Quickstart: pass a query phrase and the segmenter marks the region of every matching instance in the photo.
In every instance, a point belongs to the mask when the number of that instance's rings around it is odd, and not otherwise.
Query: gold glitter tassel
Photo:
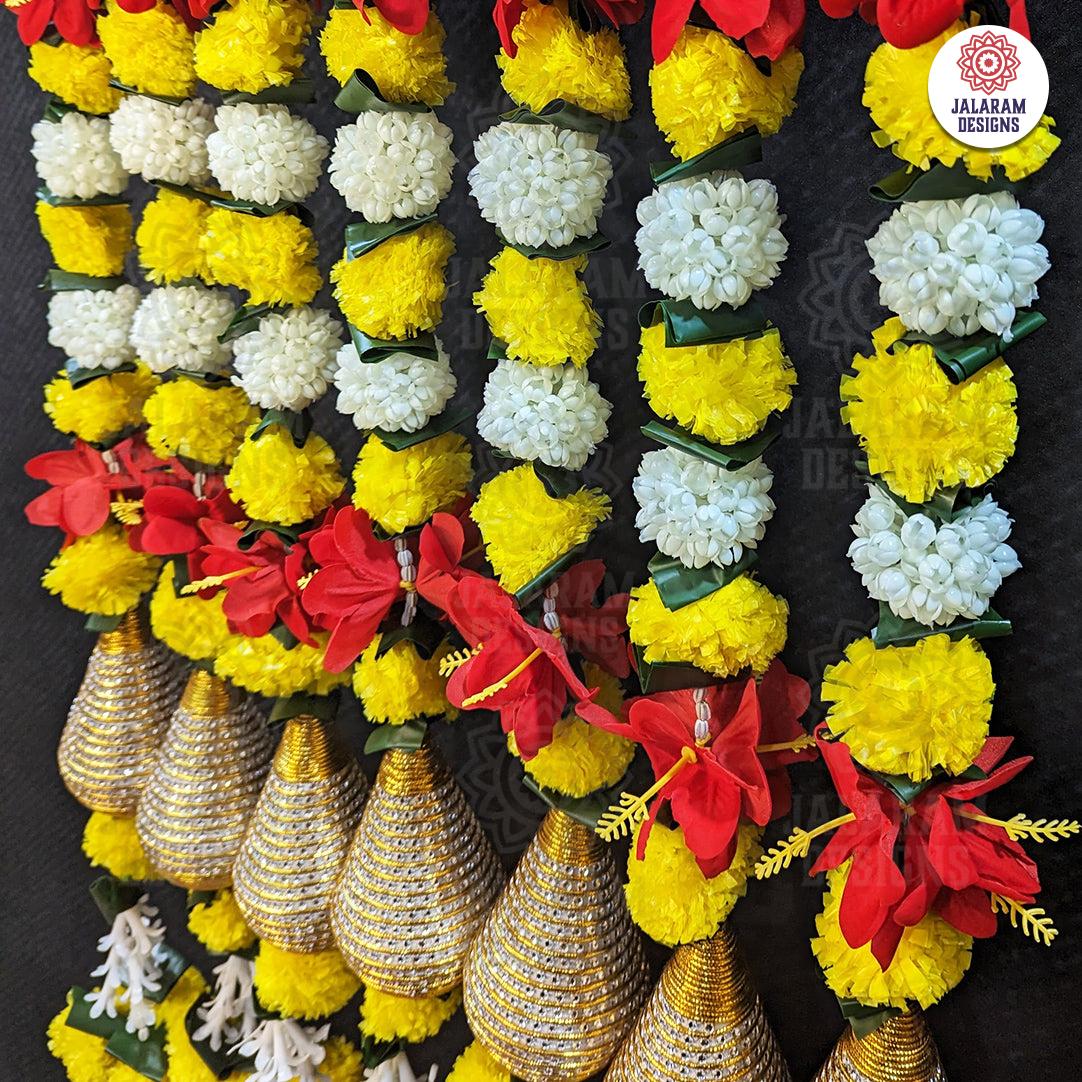
[[[136,609],[126,613],[115,630],[99,634],[82,682],[68,714],[57,753],[60,776],[70,793],[89,810],[122,816],[133,816],[140,796],[153,769],[155,757],[180,694],[184,675],[169,650],[151,638],[144,618]]]
[[[824,1066],[816,1077],[816,1082],[947,1082],[936,1047],[920,1011],[910,1011],[888,1021],[864,1038],[857,1037],[849,1027],[836,1044]]]
[[[233,864],[259,796],[273,750],[272,735],[251,700],[212,674],[198,668],[192,673],[157,758],[156,766],[139,802],[135,826],[149,861],[166,880],[190,890],[215,890],[231,884]]]
[[[464,1004],[469,1023],[477,1039],[512,1076],[530,1082],[581,1082],[604,1067],[631,1026],[648,990],[648,974],[639,933],[630,920],[615,865],[608,848],[591,830],[564,813],[553,809],[546,817],[470,951],[464,973]]]
[[[391,994],[411,998],[444,994],[461,983],[465,955],[504,881],[498,858],[453,777],[429,740],[418,750],[391,749],[386,752],[360,820],[333,903],[332,923],[337,944],[348,965],[367,985]]]
[[[294,953],[316,953],[333,947],[330,913],[332,893],[363,805],[367,784],[355,760],[331,724],[303,715],[288,720],[233,870],[234,895],[247,924],[257,935],[275,946]]]

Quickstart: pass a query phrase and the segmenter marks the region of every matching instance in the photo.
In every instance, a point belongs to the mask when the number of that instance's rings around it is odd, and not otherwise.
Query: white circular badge
[[[1047,104],[1049,83],[1046,66],[1039,52],[1026,37],[1006,27],[986,25],[970,27],[951,38],[939,50],[930,69],[928,84],[929,101],[939,123],[949,135],[968,146],[990,149],[1005,147],[1017,141],[1037,126]]]

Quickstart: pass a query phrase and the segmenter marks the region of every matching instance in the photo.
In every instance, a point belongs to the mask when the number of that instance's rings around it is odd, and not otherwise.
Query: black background
[[[9,17],[0,35],[4,96],[0,172],[2,340],[0,569],[4,612],[0,742],[3,812],[3,1075],[11,1080],[61,1077],[45,1049],[43,1031],[70,984],[87,978],[103,926],[85,890],[92,876],[79,847],[85,812],[64,792],[55,770],[55,746],[91,644],[78,618],[42,592],[36,582],[60,538],[26,525],[21,508],[39,489],[20,472],[27,457],[61,443],[40,409],[41,385],[63,361],[46,343],[45,295],[34,289],[50,260],[34,219],[30,128],[43,109],[43,96],[25,75],[25,55]],[[761,550],[760,579],[791,602],[787,664],[811,680],[873,621],[873,609],[844,556],[861,493],[850,468],[853,446],[837,422],[837,378],[881,316],[862,243],[886,212],[866,196],[867,184],[894,168],[890,154],[875,150],[860,97],[864,63],[879,36],[857,20],[833,22],[810,14],[798,110],[766,147],[760,172],[778,185],[790,246],[782,277],[763,298],[796,363],[800,382],[784,436],[770,453],[778,510]],[[1036,765],[992,800],[995,811],[1078,816],[1080,753],[1077,659],[1082,563],[1079,559],[1079,331],[1078,122],[1072,113],[1081,89],[1074,3],[1031,5],[1034,39],[1048,63],[1061,148],[1022,198],[1045,217],[1053,270],[1041,283],[1041,306],[1051,324],[1010,354],[1019,390],[1021,432],[1016,455],[998,480],[997,496],[1016,520],[1013,542],[1026,566],[1002,588],[995,606],[1014,620],[1015,634],[988,644],[998,684],[993,731],[1017,736],[1016,748],[1037,755]],[[950,1077],[957,1082],[1076,1079],[1077,971],[1082,935],[1073,865],[1082,855],[1077,842],[1037,849],[1047,904],[1062,933],[1048,949],[1007,928],[976,947],[971,973],[930,1017]],[[607,328],[589,371],[615,405],[610,439],[589,466],[589,478],[614,494],[615,518],[595,543],[621,589],[642,580],[649,552],[635,538],[630,481],[645,444],[637,429],[646,416],[635,374],[634,314],[647,292],[635,268],[634,208],[648,188],[647,162],[666,157],[647,104],[648,31],[646,24],[625,31],[637,110],[607,146],[616,168],[602,227],[614,245],[591,258],[588,281]],[[508,105],[497,81],[489,0],[440,0],[451,73],[459,87],[441,116],[453,128],[460,167],[440,215],[458,239],[442,331],[469,401],[477,403],[484,377],[484,329],[469,300],[497,243],[465,191],[472,141]],[[796,1081],[809,1080],[841,1028],[840,1016],[807,946],[823,888],[794,869],[774,882],[752,885],[733,920]],[[471,714],[441,737],[468,795],[510,865],[527,842],[543,809],[525,792],[490,718]],[[317,218],[323,271],[334,260],[346,211],[325,179],[310,205]],[[836,813],[819,766],[804,766],[797,773],[796,821],[809,825]],[[416,1068],[437,1060],[445,1070],[468,1036],[462,1015],[412,1056]],[[357,436],[326,401],[319,422],[348,466],[357,451]],[[341,121],[317,56],[318,102],[304,111],[329,138]],[[180,891],[159,888],[174,943],[199,957],[182,923]],[[359,751],[365,727],[351,702],[344,726]],[[495,460],[478,447],[479,476],[494,472]]]

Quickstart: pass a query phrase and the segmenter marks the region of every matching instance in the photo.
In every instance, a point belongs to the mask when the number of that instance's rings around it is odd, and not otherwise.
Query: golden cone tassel
[[[639,932],[631,923],[612,855],[598,835],[563,812],[550,810],[468,955],[464,973],[464,1004],[470,1027],[485,1048],[512,1076],[530,1082],[582,1082],[606,1065],[633,1022],[648,990],[649,979]]]
[[[287,721],[269,773],[234,866],[233,881],[235,897],[246,923],[260,938],[293,953],[313,953],[333,948],[330,914],[331,897],[363,805],[367,783],[354,758],[331,725],[304,714]]]
[[[910,1011],[891,1019],[865,1037],[857,1037],[849,1026],[838,1041],[827,1061],[816,1077],[816,1082],[947,1082],[934,1041],[920,1011]]]
[[[498,859],[456,782],[433,746],[427,740],[419,750],[388,749],[362,814],[334,900],[331,919],[337,944],[348,965],[366,984],[400,997],[439,996],[460,984],[465,955],[501,888],[504,876]]]
[[[723,1082],[789,1082],[790,1075],[739,952],[733,934],[725,925],[713,938],[678,947],[668,962],[651,997],[607,1073],[604,1082]]]
[[[69,792],[89,810],[130,817],[153,769],[156,754],[183,686],[184,675],[169,650],[150,636],[144,617],[134,609],[125,614],[116,630],[100,633],[78,692],[72,703],[56,754],[60,775]]]
[[[212,674],[197,668],[191,675],[160,750],[153,773],[141,797],[136,816],[136,830],[149,861],[166,880],[190,890],[213,890],[230,885],[232,868],[262,787],[273,751],[273,738],[252,701]]]

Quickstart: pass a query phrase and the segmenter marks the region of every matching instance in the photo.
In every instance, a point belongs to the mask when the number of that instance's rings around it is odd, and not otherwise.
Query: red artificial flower
[[[751,55],[776,60],[789,48],[799,43],[802,36],[805,16],[805,0],[699,0],[702,10],[722,33],[735,40],[742,40]],[[669,56],[692,13],[696,0],[656,0],[652,23],[652,50],[655,64],[659,64]]]
[[[121,467],[115,457],[110,460],[90,445],[77,440],[73,449],[48,452],[35,456],[26,463],[25,470],[30,477],[48,482],[51,488],[31,501],[25,508],[26,517],[33,525],[58,527],[64,531],[68,540],[92,534],[102,527],[108,518],[113,494],[134,485],[132,477]]]
[[[480,555],[482,548],[479,530],[468,514],[456,515],[444,511],[435,514],[421,532],[419,543],[419,556],[416,585],[419,595],[444,612],[448,611],[450,595],[457,583],[467,576],[478,576],[478,572],[466,566],[465,562],[475,555]]]
[[[593,604],[606,571],[602,560],[591,560],[574,564],[555,581],[554,595],[560,628],[568,647],[617,678],[624,678],[630,674],[630,664],[626,642],[628,594],[612,595],[599,606]]]
[[[408,35],[418,35],[425,27],[429,14],[429,0],[373,0],[378,11],[396,30]],[[370,21],[366,8],[366,0],[353,0],[355,6],[362,14],[366,21]]]
[[[517,53],[517,46],[513,40],[513,31],[521,19],[527,5],[526,0],[495,0],[493,11],[493,19],[498,29],[503,50],[509,57],[515,57]],[[645,8],[645,0],[584,0],[596,14],[608,20],[613,26],[630,25],[638,21],[643,15]]]
[[[848,17],[858,11],[862,18],[871,25],[878,25],[886,41],[893,46],[904,49],[920,46],[935,38],[964,16],[966,5],[964,0],[820,0],[824,13],[834,18]],[[1009,0],[1009,27],[1029,39],[1030,33],[1024,0]]]
[[[309,537],[308,548],[317,569],[303,591],[302,598],[305,609],[321,627],[331,630],[324,661],[325,668],[332,672],[342,672],[368,647],[382,622],[405,592],[393,542],[377,540],[368,513],[347,505],[327,517],[322,526]]]
[[[204,475],[199,479],[197,496],[196,479],[178,463],[182,471],[169,475],[145,491],[142,501],[142,518],[140,524],[129,531],[129,541],[134,549],[163,556],[187,555],[202,547],[206,539],[201,524],[203,520],[225,523],[235,523],[244,519],[244,513],[231,499],[221,476],[217,474]]]
[[[528,760],[551,741],[553,730],[570,697],[575,701],[578,715],[589,722],[606,728],[616,724],[612,714],[592,701],[598,689],[588,689],[573,670],[561,637],[532,625],[521,616],[513,598],[493,581],[474,574],[462,577],[448,596],[447,615],[473,649],[471,654],[455,671],[448,682],[447,697],[456,707],[498,710],[504,733],[514,733],[518,752]]]
[[[807,681],[789,672],[779,659],[774,659],[758,683],[757,689],[761,721],[758,752],[766,774],[771,795],[772,821],[788,815],[792,805],[792,787],[787,767],[797,762],[812,760],[819,754],[800,722],[807,711],[811,700],[811,690]]]
[[[24,45],[29,46],[39,41],[51,23],[63,40],[81,46],[98,43],[95,25],[95,14],[101,6],[100,0],[16,0],[5,0],[5,5],[17,16],[17,28],[19,36]]]

